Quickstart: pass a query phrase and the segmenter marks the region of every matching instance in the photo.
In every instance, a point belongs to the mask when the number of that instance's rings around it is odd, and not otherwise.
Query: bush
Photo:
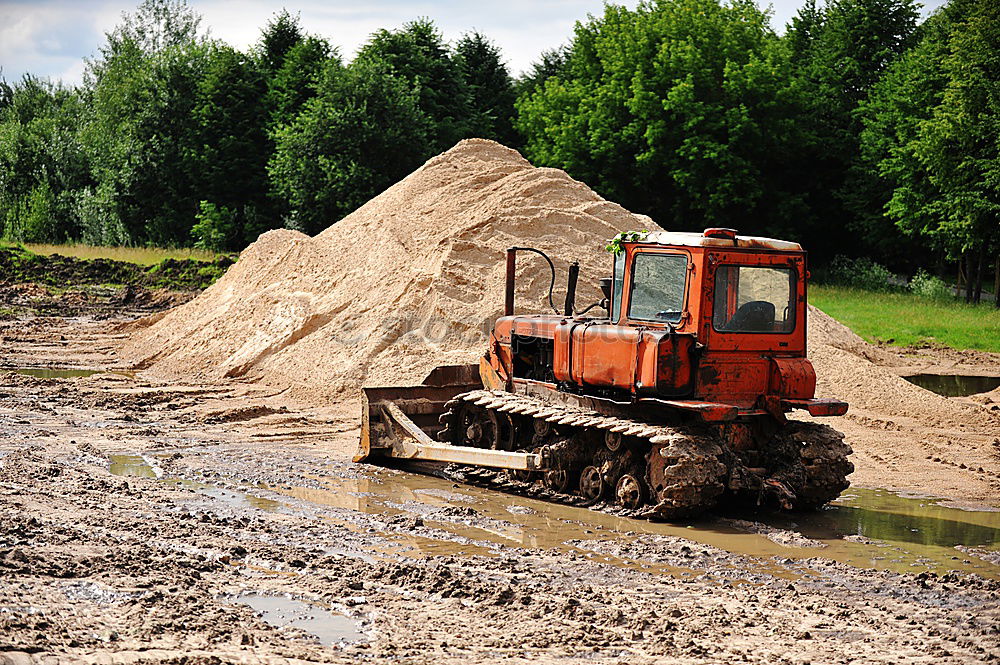
[[[853,259],[838,254],[831,262],[826,271],[826,281],[834,284],[868,290],[881,291],[891,290],[893,275],[888,269],[868,258]]]
[[[7,239],[20,242],[58,242],[59,238],[55,234],[54,224],[55,210],[55,198],[46,180],[35,186],[24,200],[17,202],[7,210],[6,218],[4,222],[4,235]]]
[[[222,251],[229,248],[237,234],[238,230],[235,211],[204,200],[199,203],[200,211],[196,216],[197,222],[191,229],[191,234],[195,240],[195,248],[213,251]]]
[[[950,287],[941,279],[928,273],[921,268],[914,276],[909,285],[911,292],[917,295],[935,300],[946,300],[951,299],[953,295]]]
[[[79,224],[79,239],[83,244],[94,245],[122,246],[130,244],[131,239],[117,212],[113,189],[110,185],[102,184],[95,189],[87,187],[74,191],[71,206],[72,212]]]

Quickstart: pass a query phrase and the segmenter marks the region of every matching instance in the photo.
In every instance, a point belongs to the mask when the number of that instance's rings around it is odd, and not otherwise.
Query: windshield
[[[678,322],[683,312],[687,270],[687,260],[684,255],[656,253],[637,253],[633,265],[632,293],[629,309],[629,318],[640,320]]]
[[[717,268],[715,281],[713,323],[715,330],[722,332],[791,332],[794,328],[794,272],[788,268],[722,265]]]

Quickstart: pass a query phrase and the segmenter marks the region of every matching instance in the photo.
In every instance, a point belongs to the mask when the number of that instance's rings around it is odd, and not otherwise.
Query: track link
[[[507,474],[490,471],[451,469],[450,473],[462,475],[462,480],[482,482],[509,491],[577,505],[586,504],[600,506],[618,515],[676,520],[711,508],[725,489],[727,466],[721,461],[724,451],[720,439],[709,430],[664,426],[599,414],[588,410],[552,404],[534,397],[500,391],[479,390],[460,394],[446,405],[447,411],[439,418],[443,427],[437,439],[453,444],[521,450],[544,450],[556,468],[544,476],[545,493],[526,478],[507,478]],[[574,496],[570,491],[578,486],[589,496]]]
[[[783,434],[799,447],[804,476],[801,484],[794,488],[797,497],[794,507],[802,509],[810,509],[817,508],[834,499],[851,484],[845,478],[854,471],[854,465],[847,457],[853,452],[849,444],[845,443],[843,434],[826,425],[794,421],[790,421]]]

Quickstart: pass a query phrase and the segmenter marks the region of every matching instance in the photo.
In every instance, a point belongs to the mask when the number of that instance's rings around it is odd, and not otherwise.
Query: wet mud
[[[19,330],[9,323],[4,367],[80,370],[80,374],[0,373],[0,662],[370,662],[847,663],[981,663],[1000,659],[1000,512],[956,510],[935,499],[854,487],[832,506],[812,514],[733,513],[691,523],[652,523],[495,492],[423,474],[350,463],[357,436],[357,403],[307,407],[253,383],[171,384],[122,373],[107,344],[114,327],[98,321],[54,320]]]

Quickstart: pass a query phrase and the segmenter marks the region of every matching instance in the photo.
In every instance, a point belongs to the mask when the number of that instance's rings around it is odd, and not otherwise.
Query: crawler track
[[[702,425],[662,425],[600,414],[589,410],[550,403],[536,397],[500,391],[477,390],[458,395],[446,405],[437,439],[455,445],[540,452],[552,468],[543,474],[519,474],[452,465],[444,471],[451,478],[515,493],[575,505],[590,505],[620,515],[668,520],[689,517],[713,508],[718,502],[761,504],[773,496],[785,508],[814,508],[832,499],[848,486],[845,476],[854,470],[847,457],[851,450],[840,434],[826,426],[792,422],[767,437],[765,449],[753,451],[753,456],[770,459],[769,468],[747,467],[747,454],[734,451],[719,428]]]

